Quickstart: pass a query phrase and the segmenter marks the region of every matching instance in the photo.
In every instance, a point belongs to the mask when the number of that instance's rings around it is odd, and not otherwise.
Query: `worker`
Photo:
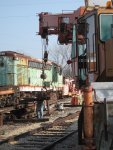
[[[44,110],[45,110],[49,109],[47,107],[47,100],[44,100]]]
[[[43,104],[43,100],[38,100],[37,103],[37,110],[36,108],[37,113],[37,117],[38,119],[42,119],[43,117],[43,108],[44,110],[43,106],[44,108]]]
[[[38,120],[39,119],[43,119],[43,118],[44,112],[43,114],[44,108],[44,101],[46,97],[44,96],[46,96],[45,93],[44,94],[43,92],[39,94],[37,98],[37,106],[36,111]]]

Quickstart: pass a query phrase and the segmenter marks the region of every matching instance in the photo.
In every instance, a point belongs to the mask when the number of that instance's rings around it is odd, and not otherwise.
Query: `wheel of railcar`
[[[58,99],[57,94],[58,93],[50,93],[50,99],[53,100],[57,100]]]
[[[17,119],[17,118],[14,114],[10,114],[9,117],[9,121],[12,121]]]
[[[6,101],[4,100],[0,100],[0,107],[3,108],[5,107],[6,103]]]
[[[13,101],[12,97],[8,97],[7,99],[6,97],[6,102],[7,106],[12,106],[13,105]]]
[[[19,98],[16,98],[15,96],[13,103],[14,101],[14,105],[18,105],[19,103]]]
[[[6,98],[6,105],[9,106],[10,106],[10,103],[9,98]]]

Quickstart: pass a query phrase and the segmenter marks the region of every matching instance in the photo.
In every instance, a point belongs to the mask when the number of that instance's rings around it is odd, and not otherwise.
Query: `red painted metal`
[[[80,8],[76,10],[71,13],[67,13],[55,14],[51,14],[46,12],[46,13],[43,12],[38,15],[39,17],[39,33],[38,33],[43,39],[47,39],[47,36],[50,35],[57,34],[58,36],[58,40],[60,44],[65,44],[63,43],[67,44],[72,42],[72,33],[71,31],[73,23],[75,23],[75,21],[77,17],[82,15],[85,9],[84,7],[80,7]],[[61,25],[63,28],[62,32],[61,30]],[[66,22],[63,20],[67,20]]]

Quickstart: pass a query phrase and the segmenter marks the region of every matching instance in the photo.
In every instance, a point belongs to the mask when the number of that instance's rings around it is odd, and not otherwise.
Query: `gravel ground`
[[[24,133],[33,129],[35,129],[39,127],[41,127],[42,124],[45,124],[41,122],[39,123],[40,122],[36,123],[32,123],[28,122],[30,123],[20,123],[5,125],[4,126],[0,128],[0,141],[1,141],[9,137],[14,135],[18,135],[22,133]],[[71,113],[75,113],[77,111],[81,109],[77,107],[64,107],[64,110],[62,111],[55,111],[53,114],[49,116],[49,121],[45,122],[48,123],[53,122],[55,120],[59,117],[64,117]],[[0,150],[10,150],[8,149],[7,148],[8,145],[7,144],[3,144],[0,146]],[[66,103],[70,103],[70,99],[69,98],[64,101],[63,99],[63,101],[64,105]],[[73,124],[72,128],[76,128],[76,126],[77,125]],[[72,121],[76,122],[76,120],[71,121],[74,122]],[[11,143],[10,144],[11,146]]]
[[[78,145],[78,133],[75,133],[71,136],[70,136],[61,142],[57,144],[51,149],[49,150],[82,150],[82,146]],[[66,130],[76,130],[77,128],[77,119],[75,119],[71,126]]]
[[[53,148],[50,150],[82,150],[82,147],[78,145],[77,140],[77,134],[76,133],[74,134],[66,139],[66,140],[58,144]]]
[[[7,143],[3,144],[0,146],[0,150],[41,150],[40,146],[37,145],[39,144],[35,141],[37,141],[37,137],[35,137],[39,135],[36,134],[34,138],[34,136],[29,137],[29,136],[24,139],[24,138],[19,139],[19,141],[14,141]],[[57,144],[56,146],[49,150],[81,150],[81,148],[78,144],[77,135],[77,133],[74,134],[66,139],[66,140],[62,142]],[[72,122],[73,122],[71,126],[67,128],[69,129],[66,130],[73,131],[77,129],[77,122],[76,120],[78,119],[73,119],[69,121]],[[42,137],[39,138],[43,139]],[[47,131],[42,131],[45,132]],[[43,140],[42,142],[44,142]]]

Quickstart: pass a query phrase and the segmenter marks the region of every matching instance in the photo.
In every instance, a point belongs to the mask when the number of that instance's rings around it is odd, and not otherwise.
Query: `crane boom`
[[[80,7],[80,8],[76,10],[71,13],[66,13],[56,14],[52,14],[45,12],[40,13],[39,16],[39,32],[38,34],[44,39],[46,39],[48,35],[58,35],[58,39],[60,44],[64,44],[65,42],[65,44],[70,42],[71,39],[72,41],[72,31],[71,33],[72,24],[76,22],[76,18],[77,18],[82,15],[85,9],[85,7]],[[65,31],[65,35],[64,33]],[[66,38],[66,42],[65,40]]]

